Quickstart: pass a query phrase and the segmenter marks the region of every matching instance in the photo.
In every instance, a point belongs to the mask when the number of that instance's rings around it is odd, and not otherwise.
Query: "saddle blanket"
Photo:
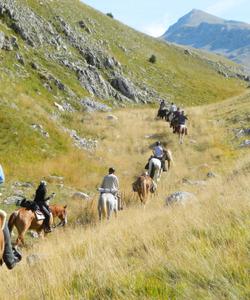
[[[41,210],[37,210],[34,212],[36,217],[37,221],[44,220],[45,218],[45,217]]]

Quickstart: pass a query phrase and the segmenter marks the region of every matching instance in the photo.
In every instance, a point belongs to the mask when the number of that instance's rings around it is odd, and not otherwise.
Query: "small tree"
[[[112,13],[107,13],[106,15],[111,18],[113,19],[114,17]]]
[[[151,55],[150,59],[149,57],[149,62],[152,63],[156,63],[156,57],[153,53],[153,55]]]

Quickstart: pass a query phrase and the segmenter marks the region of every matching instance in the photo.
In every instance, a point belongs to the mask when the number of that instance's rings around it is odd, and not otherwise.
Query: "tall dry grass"
[[[1,269],[0,298],[5,299],[245,299],[249,298],[249,221],[249,173],[245,167],[249,164],[250,156],[247,150],[238,151],[234,149],[228,140],[224,125],[218,127],[217,116],[213,106],[189,109],[190,121],[189,128],[190,134],[182,145],[178,144],[177,137],[172,135],[165,122],[154,120],[155,111],[150,109],[122,110],[114,113],[120,121],[107,120],[105,114],[94,116],[88,126],[103,139],[93,157],[102,164],[103,172],[111,165],[115,166],[121,182],[121,189],[125,192],[127,201],[131,196],[131,183],[135,175],[141,172],[151,151],[148,147],[157,140],[162,140],[173,152],[175,163],[169,173],[163,175],[157,194],[149,202],[144,210],[133,200],[133,204],[119,214],[117,219],[87,227],[71,225],[65,230],[60,230],[28,249],[23,249],[24,261],[11,272]],[[164,200],[167,194],[177,190],[184,190],[194,193],[197,199],[185,205],[165,206]],[[92,202],[89,206],[72,202],[71,212],[84,214],[96,218],[96,203]],[[207,186],[189,186],[182,183],[183,178],[207,181]],[[101,173],[99,177],[86,176],[81,179],[84,185],[90,179],[92,185],[98,185],[101,180]],[[31,254],[37,254],[40,260],[30,265],[24,259]],[[219,174],[216,178],[206,180],[206,174],[209,170]]]

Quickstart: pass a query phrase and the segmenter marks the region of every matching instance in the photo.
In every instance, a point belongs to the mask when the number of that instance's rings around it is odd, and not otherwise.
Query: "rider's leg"
[[[163,159],[161,160],[162,168],[163,172],[166,172],[167,171],[165,161],[165,159]]]
[[[3,260],[5,263],[8,269],[13,269],[17,263],[21,260],[21,255],[18,251],[17,254],[17,256],[14,255],[12,247],[11,240],[8,227],[6,222],[4,229],[3,229],[5,244],[3,256]],[[17,251],[16,249],[15,251]]]
[[[50,224],[50,213],[49,208],[48,206],[44,204],[42,207],[42,210],[45,216],[45,218],[44,222],[45,228],[44,230],[47,234],[48,233],[52,231]]]

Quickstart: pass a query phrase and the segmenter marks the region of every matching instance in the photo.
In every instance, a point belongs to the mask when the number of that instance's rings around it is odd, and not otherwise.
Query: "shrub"
[[[106,15],[111,18],[113,19],[114,17],[112,13],[107,13]]]
[[[151,55],[150,59],[149,57],[149,62],[152,63],[156,63],[156,56],[155,55]]]

